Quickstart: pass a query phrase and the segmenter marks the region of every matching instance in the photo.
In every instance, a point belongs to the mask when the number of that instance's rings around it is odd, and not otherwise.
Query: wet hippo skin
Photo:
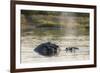
[[[58,50],[59,46],[55,44],[53,44],[50,42],[45,42],[47,43],[43,43],[38,46],[34,49],[34,51],[41,55],[46,56],[53,56],[58,54],[58,52],[59,48]]]

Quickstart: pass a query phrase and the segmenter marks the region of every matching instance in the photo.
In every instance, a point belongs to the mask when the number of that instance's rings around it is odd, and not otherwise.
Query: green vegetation
[[[30,15],[34,15],[32,14],[39,15],[37,14],[42,15],[60,15],[61,13],[62,12],[58,12],[46,11],[41,11],[29,10],[21,10],[21,14]]]
[[[68,19],[72,17],[72,21],[73,21],[74,17],[75,18],[74,22],[70,22],[73,24],[74,24],[75,21],[78,25],[77,27],[79,28],[76,30],[79,30],[78,34],[84,34],[88,35],[89,33],[89,14],[87,13],[78,13],[68,12],[64,12],[48,11],[43,11],[27,10],[21,10],[21,28],[22,34],[25,34],[27,32],[33,32],[33,35],[42,36],[47,35],[58,36],[65,35],[67,27],[66,25],[69,23],[69,20]]]

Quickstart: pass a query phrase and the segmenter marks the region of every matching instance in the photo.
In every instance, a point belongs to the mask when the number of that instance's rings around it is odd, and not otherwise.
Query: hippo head
[[[43,43],[36,47],[34,50],[41,55],[48,56],[52,56],[58,53],[57,51],[59,46],[50,42],[45,42],[47,43]]]

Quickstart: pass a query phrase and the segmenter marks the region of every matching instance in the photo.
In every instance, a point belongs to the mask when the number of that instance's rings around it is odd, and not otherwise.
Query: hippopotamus
[[[47,43],[43,43],[37,46],[34,50],[36,52],[41,55],[46,56],[54,56],[58,54],[60,50],[58,45],[54,44],[50,42],[45,42]]]
[[[70,51],[71,52],[75,52],[75,51],[80,49],[76,47],[75,47],[68,47],[70,48],[66,48],[66,52]]]

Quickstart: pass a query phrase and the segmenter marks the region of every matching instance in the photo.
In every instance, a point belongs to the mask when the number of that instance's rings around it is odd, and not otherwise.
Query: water
[[[33,11],[32,15],[28,15],[28,16],[24,14],[21,15],[21,63],[35,63],[52,62],[58,62],[72,61],[89,60],[89,55],[90,50],[89,43],[89,14],[87,13],[83,13],[65,12],[53,12],[53,13],[49,11],[48,12],[44,11],[42,11],[42,13],[38,11]],[[55,56],[49,57],[43,56],[39,54],[34,51],[35,48],[42,43],[47,43],[45,42],[50,42],[59,45],[59,47],[61,50],[59,54]],[[76,47],[80,49],[78,50],[75,51],[77,52],[67,52],[64,50],[68,47]],[[31,19],[29,18],[30,16],[31,18]]]
[[[54,37],[46,36],[40,38],[40,37],[30,35],[28,36],[23,36],[21,42],[22,46],[21,44],[21,63],[33,63],[37,62],[35,63],[48,62],[56,62],[58,61],[59,63],[59,59],[61,61],[69,61],[84,60],[88,60],[89,58],[89,40],[88,36],[77,36],[79,37],[73,36],[66,36],[58,38],[53,39],[55,38]],[[40,44],[46,42],[48,42],[49,41],[58,45],[59,45],[60,49],[61,49],[60,53],[56,56],[51,57],[47,57],[40,55],[33,50]],[[80,48],[79,49],[78,51],[77,49],[75,53],[67,52],[65,50],[66,47],[74,47],[72,46]]]

